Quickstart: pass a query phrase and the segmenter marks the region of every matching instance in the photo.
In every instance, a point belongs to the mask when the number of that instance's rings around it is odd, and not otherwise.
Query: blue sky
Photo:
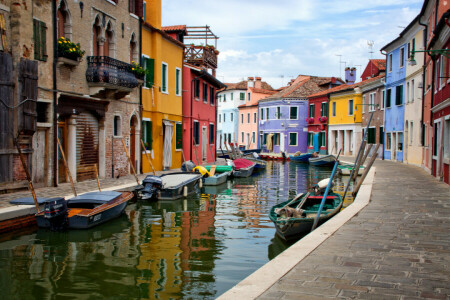
[[[229,0],[225,1],[211,0],[162,0],[162,18],[163,26],[184,24],[190,26],[209,25],[214,33],[218,36],[219,64],[216,77],[223,82],[236,82],[251,76],[260,76],[275,88],[286,85],[288,81],[300,74],[323,76],[344,76],[344,66],[355,66],[358,70],[358,78],[371,56],[368,41],[374,41],[372,58],[385,58],[379,51],[382,47],[397,37],[402,30],[409,24],[420,11],[424,0]],[[340,64],[340,60],[347,62]]]

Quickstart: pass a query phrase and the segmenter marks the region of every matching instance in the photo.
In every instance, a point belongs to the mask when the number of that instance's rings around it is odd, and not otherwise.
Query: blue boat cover
[[[9,201],[10,204],[19,205],[35,205],[34,200],[32,197],[23,197],[25,198],[20,198]],[[52,198],[43,198],[39,197],[37,198],[38,204],[42,204]]]
[[[100,192],[91,192],[80,195],[76,197],[74,197],[68,200],[68,204],[84,203],[103,204],[113,200],[120,196],[121,194],[120,192],[110,191],[104,191]]]

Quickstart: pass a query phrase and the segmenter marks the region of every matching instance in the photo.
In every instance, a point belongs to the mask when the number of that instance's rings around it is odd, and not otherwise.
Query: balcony
[[[105,97],[107,98],[113,96],[116,98],[121,98],[130,93],[135,88],[138,86],[138,80],[132,70],[132,66],[129,64],[107,56],[89,56],[87,59],[88,67],[86,71],[86,79],[90,88],[90,96]]]
[[[197,66],[201,66],[210,69],[217,69],[217,59],[218,51],[213,48],[215,47],[209,46],[196,46],[192,45],[186,47],[184,55],[185,55],[185,62]]]

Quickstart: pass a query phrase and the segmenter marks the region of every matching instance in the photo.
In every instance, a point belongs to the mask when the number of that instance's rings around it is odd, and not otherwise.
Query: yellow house
[[[328,128],[329,132],[328,137],[329,153],[336,154],[342,149],[341,154],[346,155],[356,156],[362,140],[362,105],[362,92],[357,83],[352,85],[343,85],[329,95],[329,105]]]
[[[147,72],[144,79],[142,90],[142,139],[147,149],[147,153],[151,157],[153,166],[157,170],[180,168],[182,161],[182,89],[182,75],[184,48],[184,44],[161,30],[161,0],[157,0],[144,7],[145,14],[142,29],[142,60],[141,64]],[[142,152],[142,171],[146,173],[152,171],[150,164],[144,152]]]

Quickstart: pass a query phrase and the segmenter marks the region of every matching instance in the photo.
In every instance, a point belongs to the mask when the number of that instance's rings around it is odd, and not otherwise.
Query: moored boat
[[[137,191],[139,197],[144,200],[150,199],[171,200],[179,199],[195,192],[199,186],[202,179],[202,175],[198,173],[186,172],[176,172],[159,176],[149,175],[143,180],[143,188]]]
[[[309,164],[316,166],[333,166],[337,159],[334,155],[324,155],[326,156],[312,157],[308,159]]]
[[[231,171],[227,172],[219,173],[215,173],[214,175],[206,177],[204,177],[203,181],[203,185],[208,186],[213,186],[222,184],[226,182],[229,175],[230,176],[231,175]]]
[[[339,172],[343,175],[350,175],[352,171],[355,167],[354,165],[350,164],[346,165],[340,165],[337,167]],[[361,165],[358,171],[358,176],[362,175],[365,169],[365,167]]]
[[[297,199],[285,201],[274,206],[270,209],[269,217],[274,224],[275,225],[277,234],[284,240],[292,240],[300,237],[311,230],[315,219],[317,215],[323,195],[319,195],[301,194],[296,197]],[[326,198],[324,206],[319,219],[319,224],[323,223],[338,213],[343,205],[342,197],[338,194],[334,193],[330,193]]]
[[[256,163],[253,162],[246,159],[236,159],[232,161],[234,162],[235,168],[233,172],[233,176],[236,177],[250,177],[253,172]]]
[[[45,228],[49,228],[53,230],[72,229],[87,229],[108,221],[121,215],[126,207],[128,201],[133,198],[133,192],[124,192],[105,191],[101,192],[89,192],[67,200],[61,197],[49,199],[44,203],[44,210],[36,214],[36,220],[39,227]]]
[[[289,155],[289,159],[294,162],[303,162],[307,163],[309,159],[313,157],[313,154],[311,153],[303,153],[305,154],[296,155],[298,156],[293,155]]]

